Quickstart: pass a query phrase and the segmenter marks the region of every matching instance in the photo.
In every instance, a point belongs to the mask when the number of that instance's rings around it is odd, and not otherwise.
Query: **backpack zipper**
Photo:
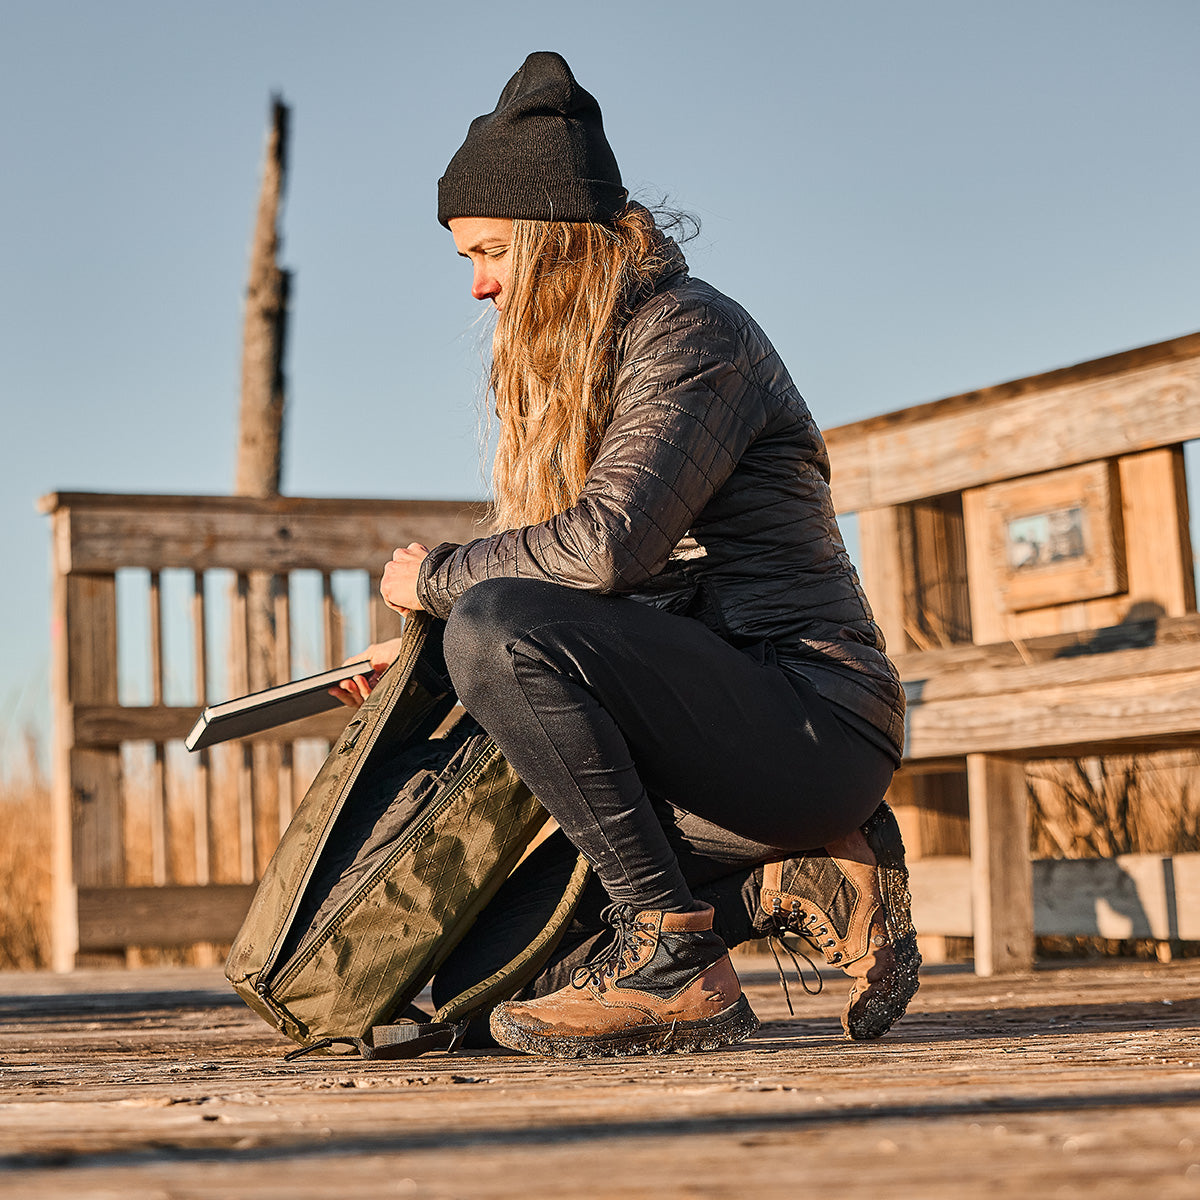
[[[380,864],[370,872],[330,916],[321,932],[302,953],[293,958],[267,986],[285,987],[336,932],[348,912],[359,903],[363,894],[394,866],[395,862],[421,838],[447,807],[453,804],[499,756],[498,748],[489,740],[488,748],[479,752],[475,761],[463,769],[447,790],[444,796],[427,810]]]
[[[371,749],[381,733],[385,722],[381,719],[372,731],[352,772],[342,785],[340,794],[331,811],[321,843],[310,857],[307,867],[294,892],[287,914],[269,951],[254,978],[254,989],[266,1004],[271,982],[270,977],[308,885],[334,826]],[[400,673],[401,682],[397,682],[396,687],[402,692],[408,685],[425,644],[429,618],[428,617]],[[356,743],[365,725],[365,721],[352,735]]]

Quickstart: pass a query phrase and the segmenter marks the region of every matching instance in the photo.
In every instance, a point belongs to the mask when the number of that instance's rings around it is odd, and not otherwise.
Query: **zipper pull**
[[[354,718],[347,726],[343,734],[343,738],[338,750],[338,754],[345,754],[354,748],[365,726],[365,721],[361,718]]]

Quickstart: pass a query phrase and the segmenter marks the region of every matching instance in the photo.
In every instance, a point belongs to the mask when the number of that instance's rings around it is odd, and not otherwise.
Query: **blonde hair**
[[[508,294],[494,334],[490,384],[500,428],[493,472],[493,528],[500,530],[541,522],[567,509],[577,500],[612,415],[616,342],[632,296],[664,270],[669,244],[656,227],[653,215],[639,204],[630,204],[609,224],[514,220]]]

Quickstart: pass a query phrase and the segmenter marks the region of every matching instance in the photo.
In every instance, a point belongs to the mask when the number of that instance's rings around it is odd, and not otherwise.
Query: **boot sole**
[[[875,1040],[888,1031],[892,1025],[904,1015],[911,1000],[919,988],[919,969],[922,960],[916,944],[916,934],[908,934],[895,942],[895,968],[880,984],[862,997],[854,1011],[843,1020],[843,1026],[848,1038],[857,1041]]]
[[[736,1003],[715,1016],[694,1021],[636,1026],[602,1035],[571,1036],[539,1033],[526,1029],[510,1018],[502,1005],[492,1012],[490,1026],[492,1037],[508,1048],[536,1055],[559,1058],[591,1058],[684,1053],[718,1049],[741,1042],[759,1027],[759,1022],[743,993]]]

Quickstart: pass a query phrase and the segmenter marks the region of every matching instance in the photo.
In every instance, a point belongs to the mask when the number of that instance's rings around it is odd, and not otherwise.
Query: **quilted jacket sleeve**
[[[766,422],[765,404],[739,330],[728,313],[707,307],[680,311],[660,296],[651,315],[638,314],[630,326],[615,385],[615,413],[576,505],[549,520],[459,545],[443,544],[432,551],[422,566],[417,592],[425,608],[440,618],[448,615],[458,597],[476,582],[498,576],[531,578],[604,593],[632,592],[663,568],[671,552],[727,477]]]

